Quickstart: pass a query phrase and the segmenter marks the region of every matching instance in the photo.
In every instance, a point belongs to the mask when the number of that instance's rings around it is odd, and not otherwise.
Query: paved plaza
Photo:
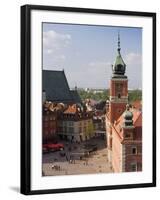
[[[64,148],[65,147],[63,151],[50,152],[50,153],[43,154],[43,163],[42,167],[44,176],[63,175],[85,174],[104,173],[111,173],[113,172],[109,165],[107,158],[107,153],[106,142],[101,138],[94,138],[89,141],[78,144],[76,143],[71,143],[64,141],[59,141],[64,144]],[[90,145],[91,146],[96,146],[96,150],[90,151]]]

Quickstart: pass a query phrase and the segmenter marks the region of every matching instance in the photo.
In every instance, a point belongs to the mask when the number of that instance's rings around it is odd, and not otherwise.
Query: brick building
[[[128,104],[128,79],[125,74],[126,66],[122,58],[120,51],[120,39],[118,34],[118,54],[115,62],[112,68],[112,77],[110,81],[110,95],[109,100],[106,107],[106,129],[107,139],[108,155],[108,159],[112,167],[115,172],[120,172],[141,171],[142,169],[142,113],[140,109],[136,109],[135,107],[131,108]]]
[[[58,118],[58,112],[60,112],[63,108],[63,104],[58,105],[50,102],[44,102],[43,105],[43,124],[42,122],[43,126],[43,143],[45,143],[49,141],[54,141],[56,139],[58,128],[58,121],[57,116]]]

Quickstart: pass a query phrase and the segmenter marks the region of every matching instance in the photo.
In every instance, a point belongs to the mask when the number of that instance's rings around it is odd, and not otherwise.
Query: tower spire
[[[118,30],[118,49],[117,49],[120,54],[121,47],[120,49],[120,32]]]
[[[120,33],[118,30],[118,46],[117,50],[118,52],[114,65],[112,65],[113,77],[121,77],[125,78],[127,77],[123,74],[125,74],[126,66],[126,65],[123,60],[120,52],[121,49],[120,44]]]

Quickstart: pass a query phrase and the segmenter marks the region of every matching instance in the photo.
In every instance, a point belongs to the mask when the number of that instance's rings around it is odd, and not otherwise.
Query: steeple
[[[120,33],[118,31],[118,49],[117,49],[120,54],[121,47],[120,49]]]
[[[121,54],[120,50],[121,52],[120,43],[120,34],[118,31],[118,43],[117,54],[118,52],[114,65],[112,65],[112,67],[113,75],[111,75],[115,78],[122,78],[120,77],[126,78],[125,74],[124,76],[126,68],[126,64],[124,62],[122,58]]]

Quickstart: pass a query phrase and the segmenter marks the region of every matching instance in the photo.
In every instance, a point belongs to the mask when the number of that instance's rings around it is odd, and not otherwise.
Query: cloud
[[[142,63],[142,58],[141,54],[136,53],[132,52],[131,52],[127,54],[124,58],[126,64],[129,65],[134,65],[132,64],[136,65],[134,64],[139,65]]]
[[[51,69],[54,67],[61,67],[63,66],[66,59],[66,52],[65,54],[66,49],[71,43],[71,35],[67,34],[65,34],[59,33],[53,30],[48,30],[50,31],[44,31],[43,34],[43,66],[44,68],[48,67]]]
[[[110,62],[100,61],[93,61],[95,62],[90,62],[88,65],[92,67],[102,67],[107,66],[112,64]]]
[[[77,83],[78,87],[83,87],[83,88],[87,87],[92,88],[108,88],[109,81],[111,74],[111,62],[101,61],[96,60],[98,61],[93,61],[89,62],[85,65],[82,65],[82,66],[77,69],[79,70],[73,71],[73,70],[69,73],[68,74],[68,79],[71,86],[73,86],[75,82]]]
[[[93,62],[89,62],[86,70],[90,73],[96,75],[104,73],[108,73],[109,69],[111,69],[111,62],[99,61],[95,61]]]
[[[128,76],[129,82],[129,87],[132,88],[141,88],[142,86],[142,58],[141,54],[132,52],[128,53],[125,57],[124,55],[124,60],[127,66],[126,67],[126,75]]]
[[[68,46],[71,42],[71,35],[67,34],[62,34],[57,32],[53,30],[48,30],[50,31],[44,31],[43,34],[43,45],[44,53],[49,54],[49,55],[57,52]]]

